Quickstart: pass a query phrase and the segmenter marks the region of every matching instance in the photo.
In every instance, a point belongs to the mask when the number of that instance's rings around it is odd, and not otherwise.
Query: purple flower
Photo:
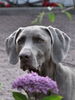
[[[12,87],[15,88],[20,89],[24,89],[26,92],[31,93],[40,93],[47,94],[49,90],[50,91],[52,92],[50,93],[54,93],[58,94],[58,90],[59,92],[56,82],[52,80],[52,79],[48,77],[44,77],[40,76],[36,73],[34,72],[30,72],[32,73],[29,73],[20,77],[13,82]]]

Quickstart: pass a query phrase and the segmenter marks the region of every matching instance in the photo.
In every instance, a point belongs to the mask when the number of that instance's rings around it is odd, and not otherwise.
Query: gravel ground
[[[19,62],[18,64],[14,66],[10,64],[9,64],[7,55],[5,49],[5,41],[6,37],[7,37],[15,30],[19,27],[31,25],[31,21],[35,18],[38,13],[38,10],[32,11],[34,10],[29,9],[31,10],[28,11],[24,9],[23,8],[23,12],[22,14],[22,9],[21,9],[20,13],[18,9],[18,13],[17,15],[17,11],[15,12],[15,10],[13,11],[11,9],[11,13],[9,11],[5,10],[7,11],[3,10],[5,11],[4,13],[2,8],[2,11],[0,8],[0,81],[2,84],[3,85],[1,89],[0,90],[0,100],[13,100],[11,92],[11,84],[15,78],[22,74],[26,73],[24,72],[21,70],[20,70],[19,66]],[[60,14],[58,14],[57,17],[57,19],[54,24],[50,23],[47,18],[46,16],[41,24],[42,25],[47,25],[45,26],[51,25],[55,27],[59,28],[64,31],[70,36],[72,40],[71,43],[71,47],[67,57],[66,60],[63,61],[64,64],[69,66],[74,69],[75,65],[75,15],[74,13],[72,21],[69,21],[64,15]],[[14,12],[16,13],[12,13],[12,12]]]

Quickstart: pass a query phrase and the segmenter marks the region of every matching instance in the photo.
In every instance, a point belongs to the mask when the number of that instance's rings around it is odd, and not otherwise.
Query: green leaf
[[[45,14],[45,12],[41,12],[38,17],[39,19],[39,23],[41,23]]]
[[[38,22],[38,18],[35,18],[32,22],[32,24],[37,24]]]
[[[63,97],[58,95],[50,95],[52,96],[47,96],[41,99],[42,100],[62,100]]]
[[[52,12],[48,13],[49,22],[50,21],[53,23],[55,21],[56,17],[55,13]]]
[[[13,94],[14,99],[17,100],[28,100],[26,96],[24,94],[17,92],[12,92]]]
[[[63,13],[67,15],[66,16],[70,19],[68,20],[72,20],[72,14],[66,11]]]
[[[32,21],[32,24],[36,24],[41,23],[45,14],[45,12],[40,12],[42,13],[39,13],[37,17]]]
[[[63,5],[59,3],[58,6],[62,9],[65,7]]]

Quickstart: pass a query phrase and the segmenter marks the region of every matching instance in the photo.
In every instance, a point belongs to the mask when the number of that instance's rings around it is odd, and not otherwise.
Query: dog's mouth
[[[29,73],[33,72],[32,71],[37,73],[40,74],[40,71],[39,70],[32,67],[33,68],[28,68]]]
[[[25,67],[20,68],[24,71],[26,71],[26,69],[29,73],[33,72],[37,72],[36,73],[40,74],[40,71],[37,69],[33,67],[23,66]]]
[[[37,73],[40,74],[40,69],[39,68],[41,67],[37,67],[37,68],[32,66],[30,63],[22,63],[24,62],[20,63],[20,68],[24,71],[28,70],[29,73],[32,72],[32,71]]]

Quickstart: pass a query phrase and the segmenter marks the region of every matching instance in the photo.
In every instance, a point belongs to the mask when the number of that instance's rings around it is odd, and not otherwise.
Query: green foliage
[[[13,94],[14,99],[17,100],[28,100],[26,96],[26,95],[23,94],[18,92],[12,92]]]
[[[58,95],[50,95],[52,96],[47,96],[41,99],[42,100],[62,100],[63,97]]]
[[[72,20],[72,14],[67,11],[64,12],[64,14],[70,19],[68,20]]]
[[[62,10],[64,7],[65,6],[59,3],[58,5]]]
[[[32,22],[32,24],[36,24],[41,23],[45,14],[45,12],[41,12]]]
[[[38,15],[32,22],[32,24],[41,24],[41,22],[42,22],[45,15],[47,16],[50,22],[54,23],[56,19],[56,13],[55,15],[54,11],[51,11],[55,8],[51,7],[47,7],[48,11],[48,13],[45,13],[45,11],[42,12],[38,14]],[[72,14],[68,11],[66,10],[69,9],[70,11],[70,8],[65,8],[64,5],[60,4],[58,4],[58,6],[60,9],[59,13],[61,13],[65,14],[68,19],[71,20],[72,20]],[[73,8],[73,7],[72,6],[72,8]]]
[[[14,99],[17,100],[29,100],[26,95],[23,94],[19,92],[12,92],[13,94]],[[49,96],[46,96],[39,100],[62,100],[63,97],[59,95],[53,94]]]
[[[48,13],[48,18],[50,22],[54,23],[56,18],[56,17],[55,13],[51,12]]]

